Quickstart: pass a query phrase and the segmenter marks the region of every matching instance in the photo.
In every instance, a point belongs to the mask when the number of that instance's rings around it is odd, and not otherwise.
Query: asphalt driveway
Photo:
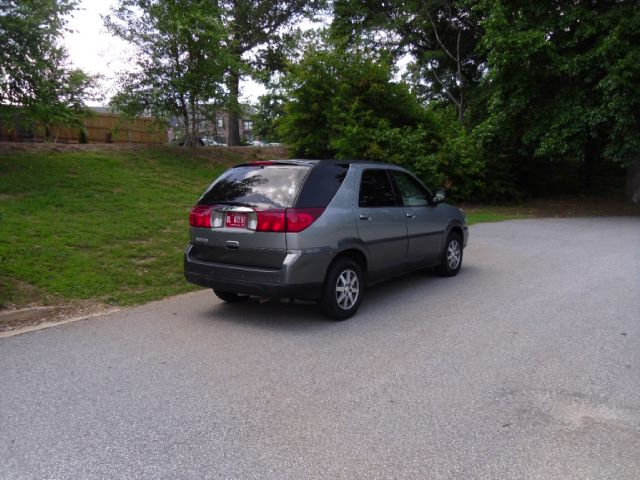
[[[369,479],[498,479],[503,478],[640,479],[640,219],[632,218],[523,220],[473,226],[461,274],[449,279],[418,273],[371,289],[357,315],[346,323],[326,321],[313,305],[258,304],[224,305],[206,290],[93,319],[0,340],[0,479],[253,479]]]

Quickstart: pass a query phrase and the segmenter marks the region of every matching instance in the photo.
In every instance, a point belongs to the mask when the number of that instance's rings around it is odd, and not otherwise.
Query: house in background
[[[228,144],[229,132],[229,114],[225,111],[219,111],[214,114],[205,118],[201,118],[198,122],[198,137],[214,141],[219,144]],[[239,125],[240,138],[242,143],[250,143],[254,141],[253,122],[253,117],[256,112],[253,107],[245,105],[238,121]],[[182,129],[182,123],[178,118],[170,122],[169,136],[168,141],[178,140],[184,137]]]

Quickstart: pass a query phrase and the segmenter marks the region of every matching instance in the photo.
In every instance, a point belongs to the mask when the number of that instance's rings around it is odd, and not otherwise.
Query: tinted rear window
[[[331,201],[337,192],[347,174],[349,167],[347,164],[321,163],[313,168],[309,174],[299,195],[295,206],[298,208],[307,208],[318,207],[325,208]]]
[[[386,171],[381,169],[368,169],[363,172],[361,182],[359,196],[359,207],[364,208],[398,206],[398,200],[389,179]]]
[[[198,204],[211,205],[219,204],[242,205],[263,209],[290,207],[309,168],[305,166],[271,166],[263,165],[257,166],[252,165],[229,169],[214,182],[199,200]]]

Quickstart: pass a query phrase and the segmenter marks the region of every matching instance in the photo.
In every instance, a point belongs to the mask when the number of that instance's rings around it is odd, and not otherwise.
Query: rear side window
[[[325,208],[331,201],[337,192],[347,174],[349,166],[345,164],[326,163],[326,164],[321,163],[312,169],[305,181],[296,203],[296,208],[312,208],[316,207]]]
[[[211,205],[222,204],[247,206],[262,209],[291,207],[303,180],[309,168],[305,166],[289,165],[285,166],[279,165],[248,165],[229,169],[215,181],[203,195],[197,204],[204,205]]]
[[[396,206],[398,204],[396,196],[386,171],[381,169],[370,169],[363,172],[360,185],[359,198],[359,207],[363,208],[382,207]]]

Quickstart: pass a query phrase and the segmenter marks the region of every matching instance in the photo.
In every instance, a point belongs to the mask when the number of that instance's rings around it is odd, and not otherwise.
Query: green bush
[[[485,163],[476,139],[459,124],[455,110],[441,105],[422,106],[405,83],[393,81],[394,71],[389,60],[383,56],[373,56],[362,50],[347,50],[329,45],[309,47],[300,62],[292,67],[287,84],[290,101],[285,106],[284,115],[280,122],[280,132],[297,157],[314,158],[360,159],[390,162],[404,166],[413,171],[431,188],[447,187],[454,198],[473,198],[483,193],[483,175]]]

